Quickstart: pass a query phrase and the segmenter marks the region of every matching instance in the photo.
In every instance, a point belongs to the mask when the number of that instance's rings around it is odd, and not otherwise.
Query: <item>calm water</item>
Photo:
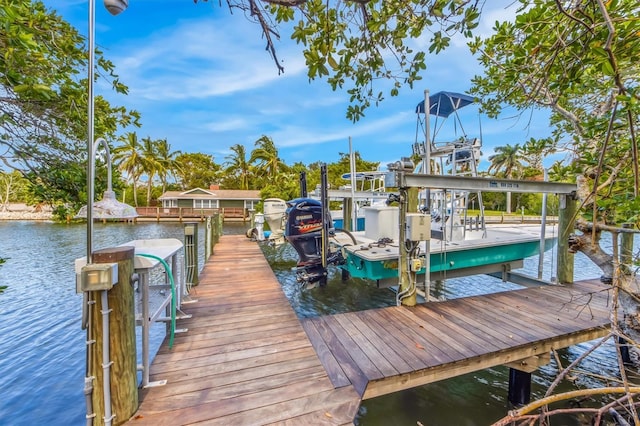
[[[85,332],[80,328],[81,295],[75,294],[74,259],[84,256],[86,251],[86,226],[28,222],[0,222],[0,257],[7,258],[6,264],[0,268],[0,286],[9,286],[0,296],[0,425],[84,425],[85,408],[82,390],[85,364]],[[360,408],[357,423],[363,425],[416,425],[418,421],[425,425],[486,425],[503,416],[509,408],[506,401],[508,369],[499,367],[367,401]],[[387,290],[379,290],[361,280],[341,281],[339,272],[332,273],[327,286],[310,290],[300,288],[291,269],[295,264],[294,252],[289,246],[276,249],[265,247],[265,252],[294,309],[302,317],[393,305],[396,297]],[[183,238],[183,226],[179,224],[96,224],[94,242],[96,249],[118,245],[135,239],[158,238]],[[448,281],[432,291],[435,296],[449,298],[507,289],[513,286],[485,276]],[[611,344],[597,351],[583,367],[599,374],[617,375]],[[556,367],[554,362],[535,373],[532,386],[534,396],[541,396],[553,378]],[[579,257],[576,278],[588,278],[600,275],[600,271]],[[584,350],[584,345],[564,350],[561,355],[563,365],[567,365]],[[594,380],[581,377],[577,384],[567,383],[565,389],[597,385]],[[163,337],[164,325],[152,331],[153,345],[157,346]],[[225,233],[244,233],[244,226],[225,226]],[[537,259],[526,261],[525,269],[537,272]],[[573,420],[562,419],[558,424],[580,424]],[[204,227],[200,225],[200,245],[204,241],[203,232]]]

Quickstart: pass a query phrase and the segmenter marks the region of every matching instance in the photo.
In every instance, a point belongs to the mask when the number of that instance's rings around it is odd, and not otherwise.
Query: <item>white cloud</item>
[[[285,73],[279,75],[271,57],[264,50],[263,42],[259,39],[257,30],[252,24],[241,19],[200,19],[181,21],[173,27],[161,29],[145,37],[137,39],[121,50],[129,53],[125,56],[114,60],[118,65],[123,78],[131,87],[132,95],[151,100],[163,100],[198,99],[243,92],[267,86],[274,82],[293,78],[306,70],[303,59],[291,43],[278,45],[278,54],[284,61]]]
[[[97,43],[116,65],[116,71],[130,90],[129,96],[116,97],[104,80],[100,80],[98,94],[105,96],[116,105],[124,105],[142,112],[143,129],[133,129],[143,136],[167,137],[175,150],[207,153],[215,156],[217,162],[223,162],[230,146],[240,142],[251,150],[256,139],[263,135],[272,137],[286,162],[336,161],[340,152],[347,152],[349,136],[364,158],[390,162],[410,153],[416,130],[413,109],[427,87],[433,92],[444,90],[464,92],[470,85],[470,78],[480,70],[470,55],[463,39],[456,39],[451,47],[439,55],[428,55],[428,68],[414,89],[403,87],[399,97],[389,97],[378,107],[371,107],[360,122],[353,124],[344,117],[350,99],[345,90],[332,91],[325,80],[308,81],[302,48],[287,38],[291,28],[282,29],[282,41],[277,43],[278,54],[285,68],[285,74],[279,75],[257,26],[239,14],[230,15],[225,7],[212,2],[194,4],[186,0],[135,0],[125,14],[113,19],[99,6],[96,29]],[[483,122],[488,147],[522,142],[522,119],[514,125],[509,121]],[[515,7],[504,10],[511,0],[496,0],[485,4],[479,32],[487,35],[495,20],[504,20],[513,15]],[[68,6],[72,1],[46,0],[49,4],[57,4],[75,18],[78,29],[86,28],[86,0],[74,6]],[[429,34],[425,34],[411,46],[416,50],[427,50]],[[376,81],[376,90],[386,90],[391,81]]]
[[[320,144],[329,142],[342,141],[347,141],[349,137],[356,138],[374,137],[376,139],[380,137],[387,131],[399,125],[404,126],[407,122],[408,113],[397,113],[392,116],[364,123],[353,124],[349,124],[342,127],[331,126],[331,131],[321,127],[312,129],[295,126],[286,126],[272,134],[279,147],[291,147]]]
[[[218,121],[206,123],[203,128],[209,131],[214,132],[222,132],[241,129],[247,127],[247,120],[244,118],[239,118],[235,117],[237,118],[223,119]]]
[[[486,3],[483,9],[480,22],[477,30],[478,34],[477,35],[483,38],[490,37],[493,33],[493,28],[496,22],[514,21],[516,16],[516,11],[519,6],[518,2],[511,0],[505,1],[491,2],[489,7]]]

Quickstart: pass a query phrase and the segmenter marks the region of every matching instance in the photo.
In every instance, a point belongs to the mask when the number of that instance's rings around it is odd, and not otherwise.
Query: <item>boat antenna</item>
[[[357,204],[355,196],[356,186],[356,165],[355,156],[352,145],[352,139],[349,135],[349,149],[350,171],[351,197],[351,212],[352,218],[351,231],[357,231]],[[344,224],[345,228],[348,225]]]
[[[478,112],[479,130],[479,136],[481,146],[483,142],[482,127],[482,123],[481,114],[479,110]]]
[[[426,175],[431,173],[430,167],[431,153],[430,128],[430,117],[429,119],[430,112],[429,91],[427,88],[424,92],[425,99],[424,100],[425,126],[425,155],[423,159],[423,171]]]

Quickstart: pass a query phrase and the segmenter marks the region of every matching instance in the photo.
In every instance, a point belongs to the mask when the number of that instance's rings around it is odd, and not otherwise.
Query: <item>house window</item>
[[[178,206],[177,203],[177,199],[167,199],[163,200],[163,207],[166,208],[175,208]]]
[[[194,208],[207,209],[213,208],[217,208],[218,206],[218,200],[213,200],[202,199],[198,200],[193,200],[194,202]]]

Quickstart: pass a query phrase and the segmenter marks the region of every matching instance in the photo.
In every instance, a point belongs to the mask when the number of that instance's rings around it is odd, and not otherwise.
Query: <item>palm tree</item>
[[[489,156],[488,159],[491,163],[488,169],[490,173],[493,171],[497,174],[502,170],[504,170],[504,176],[508,178],[513,178],[514,173],[519,171],[523,168],[520,162],[520,154],[521,149],[519,144],[512,146],[508,144],[505,146],[500,146],[495,148],[496,154]]]
[[[516,144],[514,147],[508,144],[505,146],[500,146],[495,148],[496,154],[489,156],[488,159],[491,163],[488,169],[489,173],[494,172],[494,174],[498,174],[502,170],[504,170],[504,176],[509,179],[513,178],[515,173],[519,173],[523,168],[520,162],[520,145]],[[506,198],[506,213],[511,213],[511,193],[507,191]]]
[[[133,190],[134,205],[138,207],[137,194],[137,183],[142,173],[142,170],[140,162],[141,150],[141,146],[136,133],[134,132],[129,132],[119,139],[124,144],[114,148],[113,155],[114,164],[117,164],[119,170],[125,173],[132,184]]]
[[[230,147],[230,149],[233,153],[225,157],[226,163],[225,173],[235,176],[239,181],[240,189],[244,190],[249,189],[249,185],[250,163],[247,159],[246,150],[244,146],[240,144],[236,144]]]
[[[277,149],[272,139],[264,135],[255,142],[255,148],[252,152],[249,162],[253,163],[260,160],[259,168],[265,172],[269,180],[274,180],[280,170],[284,170],[286,167],[285,163],[279,158]]]
[[[148,176],[147,187],[147,206],[149,206],[151,201],[151,193],[153,184],[153,180],[156,174],[161,169],[162,165],[159,159],[157,145],[157,141],[153,141],[150,137],[142,138],[142,148],[140,156],[141,165],[142,171]]]
[[[175,175],[179,171],[180,167],[179,163],[176,160],[177,156],[181,154],[181,151],[171,151],[171,146],[166,139],[161,139],[156,141],[157,159],[159,163],[159,167],[157,171],[160,180],[162,184],[162,193],[166,192],[167,178],[170,174]]]

